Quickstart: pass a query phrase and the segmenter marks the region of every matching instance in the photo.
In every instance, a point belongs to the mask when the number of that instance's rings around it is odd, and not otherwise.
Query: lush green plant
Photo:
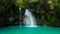
[[[60,20],[59,22],[60,18],[59,15],[60,17],[60,0],[55,1],[57,0],[50,0],[53,2],[49,4],[48,1],[49,0],[0,0],[0,13],[1,17],[0,18],[0,22],[1,24],[5,22],[9,22],[8,21],[13,24],[15,22],[19,19],[20,13],[18,10],[19,7],[21,7],[23,12],[24,11],[26,11],[24,9],[26,8],[30,10],[35,16],[37,20],[37,23],[40,24],[42,23],[46,25],[51,25],[49,26],[54,25],[55,26],[56,25],[57,27],[59,24],[60,27],[59,23],[60,25]],[[10,18],[14,19],[11,21],[9,21],[9,17]],[[52,7],[49,6],[51,6],[55,9],[49,9]],[[23,14],[24,12],[21,13]],[[3,17],[2,18],[2,16],[3,16]],[[7,19],[7,17],[8,17],[8,18]],[[18,18],[18,19],[17,20],[17,18]],[[16,20],[15,21],[15,19],[16,19]],[[57,25],[57,24],[58,24],[58,25]]]

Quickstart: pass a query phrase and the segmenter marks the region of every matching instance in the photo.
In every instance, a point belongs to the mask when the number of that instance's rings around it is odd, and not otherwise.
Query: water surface
[[[9,26],[11,27],[0,28],[0,34],[60,34],[60,28],[52,27],[50,27],[46,26],[48,27],[44,26],[34,27],[26,27],[14,26]]]

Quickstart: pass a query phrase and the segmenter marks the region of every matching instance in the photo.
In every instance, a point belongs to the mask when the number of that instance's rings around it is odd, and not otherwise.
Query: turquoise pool
[[[60,28],[52,27],[45,26],[33,27],[26,27],[14,26],[9,26],[11,27],[0,28],[0,34],[60,34]]]

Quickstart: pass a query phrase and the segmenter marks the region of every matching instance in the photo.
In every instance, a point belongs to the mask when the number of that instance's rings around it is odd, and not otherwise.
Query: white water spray
[[[37,26],[36,23],[35,17],[33,16],[31,12],[27,9],[26,8],[25,15],[24,22],[22,23],[24,23],[26,27],[36,27]]]

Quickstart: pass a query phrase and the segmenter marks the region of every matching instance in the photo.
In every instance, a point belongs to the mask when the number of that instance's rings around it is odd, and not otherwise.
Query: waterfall
[[[19,8],[20,14],[21,17],[21,8]],[[20,22],[20,27],[21,25],[21,20]],[[21,19],[21,18],[22,17],[18,18]]]
[[[29,27],[36,27],[37,26],[36,21],[34,15],[30,12],[32,11],[30,11],[27,9],[26,9],[24,14],[25,16],[23,22],[20,22],[20,26],[22,26],[21,23],[25,24],[24,25],[24,26]],[[21,8],[19,8],[20,14],[21,17],[21,13],[21,11],[22,13]],[[21,18],[20,16],[20,20]]]
[[[27,8],[25,12],[25,17],[23,23],[24,23],[26,27],[36,27],[36,21],[34,16]]]

